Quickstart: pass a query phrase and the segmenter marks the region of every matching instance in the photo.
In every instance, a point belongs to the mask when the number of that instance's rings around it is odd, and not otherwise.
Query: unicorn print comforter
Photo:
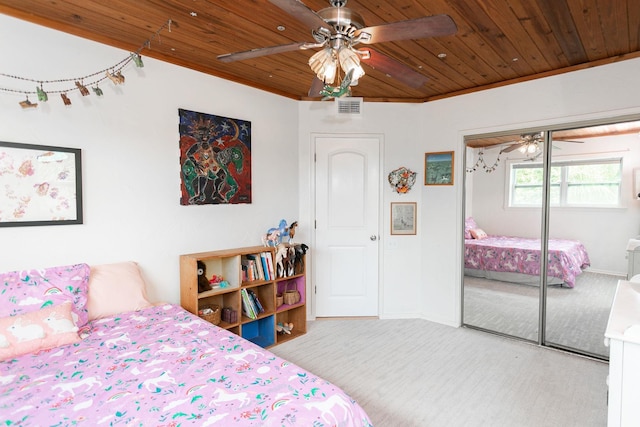
[[[149,426],[219,425],[224,426],[371,426],[370,421],[363,409],[338,387],[223,329],[213,326],[175,305],[167,304],[90,322],[88,332],[80,343],[29,354],[0,363],[0,424],[27,426],[110,426],[114,425]]]

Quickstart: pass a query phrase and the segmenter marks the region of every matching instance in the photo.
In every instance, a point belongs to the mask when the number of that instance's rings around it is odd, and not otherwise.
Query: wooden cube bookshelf
[[[238,322],[232,323],[222,321],[218,326],[243,337],[263,347],[269,347],[289,340],[306,333],[306,303],[305,254],[298,262],[295,270],[296,274],[290,277],[275,277],[275,248],[271,247],[256,246],[180,255],[180,297],[182,307],[196,315],[204,305],[217,305],[222,309],[228,307],[238,312]],[[211,279],[213,275],[220,276],[229,283],[228,287],[217,287],[199,294],[197,264],[199,260],[205,264],[207,279]],[[243,314],[241,290],[254,291],[264,310],[253,319]],[[284,304],[277,307],[275,296],[288,288],[297,290],[300,294],[300,301],[292,305]],[[294,323],[294,328],[291,334],[276,333],[277,323]],[[262,268],[250,266],[252,261],[254,265],[260,262]],[[269,258],[274,273],[269,272]],[[248,267],[253,272],[249,274]]]

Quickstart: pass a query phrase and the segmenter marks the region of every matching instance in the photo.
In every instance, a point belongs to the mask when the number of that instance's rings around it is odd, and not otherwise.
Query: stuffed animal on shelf
[[[206,276],[206,265],[201,261],[197,261],[198,284],[198,293],[204,292],[212,289],[211,285],[209,281]]]
[[[276,326],[276,330],[278,333],[285,334],[290,334],[294,327],[294,323],[285,323],[279,322]]]

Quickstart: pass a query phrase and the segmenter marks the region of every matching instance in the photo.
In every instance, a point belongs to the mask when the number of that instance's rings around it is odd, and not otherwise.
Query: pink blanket
[[[465,268],[503,272],[521,273],[531,275],[540,275],[540,261],[541,243],[539,239],[529,239],[505,236],[489,236],[483,239],[465,239]],[[574,287],[576,278],[590,263],[589,257],[583,245],[578,241],[554,239],[549,240],[549,254],[548,275],[562,279],[567,286]]]
[[[23,356],[0,363],[0,424],[27,426],[69,426],[77,424],[91,426],[127,425],[144,426],[212,425],[233,426],[371,426],[370,421],[360,406],[336,386],[223,329],[213,326],[175,305],[163,305],[89,323],[92,332],[79,343]]]

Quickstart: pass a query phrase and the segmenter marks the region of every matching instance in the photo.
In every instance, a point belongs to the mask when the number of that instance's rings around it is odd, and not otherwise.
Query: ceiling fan
[[[334,91],[330,89],[337,76],[340,69],[351,78],[348,86],[355,86],[364,74],[360,61],[390,76],[413,88],[418,88],[424,85],[428,78],[402,63],[370,48],[360,49],[354,47],[360,43],[368,45],[383,42],[453,35],[458,30],[450,16],[442,14],[366,27],[362,18],[358,13],[346,7],[347,0],[330,0],[331,6],[315,12],[299,0],[268,0],[273,4],[289,14],[310,28],[314,42],[299,42],[219,55],[218,60],[225,62],[229,62],[299,50],[320,48],[309,60],[309,65],[316,75],[309,91],[309,96],[341,96],[351,91],[342,90]]]
[[[544,142],[544,132],[537,132],[539,133],[524,134],[520,135],[520,139],[504,148],[500,152],[500,154],[504,153],[508,153],[518,149],[524,154],[526,155],[528,160],[533,160],[539,157],[542,153],[542,145]],[[582,143],[584,141],[564,140],[561,142]],[[558,146],[553,148],[559,148]]]

